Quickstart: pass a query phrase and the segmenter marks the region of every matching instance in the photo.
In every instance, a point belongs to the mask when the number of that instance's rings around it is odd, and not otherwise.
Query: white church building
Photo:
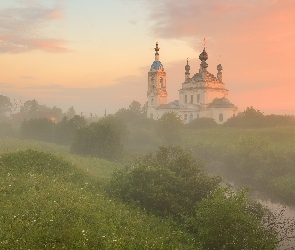
[[[167,104],[166,78],[166,73],[162,64],[159,60],[159,50],[158,43],[156,43],[155,54],[155,59],[148,73],[148,89],[147,93],[148,101],[147,117],[154,119],[158,119],[167,112],[175,112],[180,116],[184,123],[187,123],[195,119],[204,117],[207,118],[213,118],[218,124],[222,124],[228,119],[236,115],[239,109],[227,99],[228,92],[222,80],[222,67],[220,63],[217,67],[217,77],[207,71],[208,66],[207,62],[208,56],[205,47],[199,58],[201,61],[199,72],[190,77],[190,67],[187,60],[187,64],[185,67],[185,78],[182,87],[179,91],[179,99]]]

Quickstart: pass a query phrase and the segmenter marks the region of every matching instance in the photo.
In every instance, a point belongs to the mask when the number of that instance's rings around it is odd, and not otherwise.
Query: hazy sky
[[[0,94],[8,96],[12,99],[23,100],[35,99],[41,104],[61,107],[65,112],[72,104],[77,111],[87,113],[91,112],[101,116],[106,108],[108,113],[113,113],[121,107],[126,107],[133,99],[142,103],[146,102],[147,80],[147,73],[154,59],[155,41],[159,42],[161,60],[167,73],[168,100],[172,101],[178,98],[178,92],[184,79],[184,67],[188,56],[192,74],[196,73],[200,63],[198,56],[203,47],[203,37],[207,38],[207,44],[209,71],[216,75],[216,66],[220,61],[224,67],[223,79],[229,92],[229,100],[238,106],[241,112],[249,105],[268,113],[295,114],[295,0],[289,0],[154,0],[0,0]]]

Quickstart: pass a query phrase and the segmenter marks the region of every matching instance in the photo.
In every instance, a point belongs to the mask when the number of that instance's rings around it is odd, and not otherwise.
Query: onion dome
[[[220,63],[218,66],[217,64],[217,69],[218,71],[222,71],[223,69],[222,65]]]
[[[201,67],[205,69],[209,66],[208,65],[204,60],[201,62]]]
[[[188,63],[188,59],[187,61],[187,65],[185,66],[185,70],[188,71],[190,70],[190,67]]]
[[[202,61],[206,61],[208,59],[208,55],[206,51],[205,52],[205,48],[204,48],[202,53],[199,55],[199,59]]]
[[[150,71],[154,70],[158,70],[162,69],[164,72],[164,67],[162,63],[159,60],[159,52],[160,48],[158,46],[158,42],[156,42],[156,47],[154,48],[155,52],[155,60],[151,66]]]
[[[151,66],[150,71],[155,70],[157,70],[162,69],[164,72],[164,67],[162,63],[159,61],[154,61],[152,65]]]

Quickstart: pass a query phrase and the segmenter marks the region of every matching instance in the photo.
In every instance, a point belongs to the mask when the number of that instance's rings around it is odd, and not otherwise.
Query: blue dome
[[[161,62],[159,61],[154,61],[152,65],[151,64],[151,68],[150,71],[154,70],[152,69],[159,70],[160,66],[162,67],[162,70],[164,70],[164,68]]]

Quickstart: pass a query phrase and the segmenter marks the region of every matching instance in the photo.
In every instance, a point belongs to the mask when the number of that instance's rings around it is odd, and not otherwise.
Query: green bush
[[[186,124],[185,125],[186,128],[195,129],[200,129],[213,128],[219,126],[213,118],[198,118]]]
[[[195,241],[193,236],[179,229],[177,225],[169,220],[160,219],[133,208],[111,200],[99,189],[97,182],[85,175],[70,163],[53,155],[29,150],[15,153],[4,154],[0,156],[0,229],[0,249],[197,249]]]
[[[183,126],[182,121],[178,114],[174,112],[168,112],[164,114],[163,114],[161,118],[157,120],[156,127],[156,131],[157,135],[161,138],[164,144],[169,145],[179,145],[179,144],[181,140],[180,134],[180,130]]]
[[[246,190],[241,190],[236,193],[232,189],[226,188],[218,188],[207,198],[196,204],[195,210],[196,212],[194,217],[190,218],[188,224],[193,228],[197,235],[202,249],[207,250],[212,250],[227,249],[232,250],[249,249],[272,250],[277,249],[278,243],[277,233],[270,223],[273,222],[273,217],[271,213],[258,203],[251,200],[246,196]]]
[[[54,131],[56,124],[50,120],[45,118],[35,118],[37,119],[24,120],[21,125],[20,128],[20,134],[21,138],[26,139],[30,139],[49,142],[53,142],[54,140]]]
[[[113,195],[122,199],[128,202],[136,202],[146,209],[157,213],[171,215],[179,218],[183,214],[189,214],[193,212],[193,207],[195,203],[205,197],[216,188],[221,180],[219,177],[211,177],[204,171],[202,163],[195,160],[192,156],[190,152],[185,151],[179,147],[160,147],[155,155],[149,154],[136,160],[133,167],[126,169],[117,170],[113,175],[111,181],[110,191]]]
[[[0,138],[11,137],[16,137],[16,135],[17,133],[15,128],[13,128],[12,124],[7,122],[0,122]]]
[[[71,147],[71,152],[76,154],[92,156],[110,160],[117,160],[121,158],[123,152],[122,135],[122,126],[117,125],[120,123],[114,123],[112,119],[102,119],[101,121],[94,123],[79,129],[76,133],[74,140]]]

